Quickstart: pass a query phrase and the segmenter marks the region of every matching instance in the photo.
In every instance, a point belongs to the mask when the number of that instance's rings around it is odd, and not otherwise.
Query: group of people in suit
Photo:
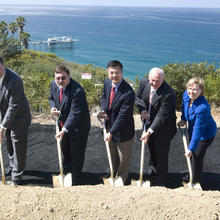
[[[105,125],[107,132],[104,140],[109,142],[111,156],[115,176],[121,177],[124,183],[126,183],[129,173],[131,155],[135,131],[133,113],[134,103],[138,107],[142,121],[146,130],[140,138],[149,146],[150,158],[148,174],[157,176],[158,184],[167,186],[168,182],[168,158],[171,141],[176,132],[176,98],[174,90],[171,87],[164,79],[164,71],[159,68],[152,68],[149,73],[149,76],[142,79],[136,95],[132,87],[123,77],[123,66],[120,61],[112,60],[107,65],[108,78],[104,82],[103,90],[101,98],[101,110],[98,114],[99,117],[105,119]],[[90,117],[85,93],[81,85],[71,78],[69,68],[63,64],[56,67],[54,74],[54,79],[51,84],[49,101],[51,108],[51,114],[57,117],[59,125],[60,131],[56,134],[56,138],[60,138],[62,148],[64,173],[72,172],[72,185],[76,185],[82,171],[87,143],[90,127]],[[27,143],[27,133],[31,118],[27,100],[25,96],[21,78],[14,72],[4,66],[3,58],[0,58],[0,103],[1,117],[0,140],[1,142],[5,135],[9,156],[9,168],[7,173],[11,175],[14,185],[20,185],[25,166]],[[177,123],[182,127],[188,120],[190,139],[189,149],[185,156],[192,157],[193,172],[195,177],[194,182],[199,181],[202,170],[203,159],[206,151],[212,142],[216,133],[216,125],[211,115],[210,108],[203,95],[204,87],[204,83],[200,78],[195,78],[187,84],[187,90],[183,96],[183,104],[181,121]]]

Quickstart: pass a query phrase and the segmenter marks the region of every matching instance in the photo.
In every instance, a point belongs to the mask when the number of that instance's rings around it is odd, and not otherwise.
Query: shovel
[[[121,177],[118,177],[114,178],[113,169],[112,160],[110,150],[109,141],[105,141],[106,149],[109,163],[110,171],[110,177],[108,178],[103,178],[104,185],[118,186],[122,186],[124,185],[123,181]],[[105,124],[106,118],[103,123],[100,117],[98,117],[98,121],[99,120],[103,127],[104,138],[105,136],[106,138],[107,132],[105,126]]]
[[[12,181],[6,181],[5,178],[5,173],[4,164],[2,150],[2,143],[0,140],[0,158],[1,170],[2,174],[1,185],[12,185]]]
[[[60,170],[60,174],[58,175],[52,175],[53,185],[55,187],[67,187],[72,186],[72,174],[70,173],[66,173],[68,174],[64,175],[63,170],[62,158],[61,151],[61,143],[60,138],[57,138],[57,145],[58,155]],[[59,132],[58,120],[56,120],[56,134],[60,133]]]
[[[193,176],[191,162],[189,157],[186,157],[188,169],[189,171],[189,182],[187,183],[183,181],[182,183],[185,188],[192,189],[202,190],[202,188],[199,182],[197,182],[193,184],[192,179],[193,181]],[[188,147],[187,145],[186,130],[187,127],[182,128],[178,125],[179,128],[182,134],[184,147],[185,152],[187,151]]]
[[[150,182],[149,180],[145,181],[143,181],[143,172],[144,160],[145,148],[145,144],[143,139],[142,141],[141,153],[140,168],[140,173],[139,180],[131,180],[131,185],[141,187],[150,187]],[[146,131],[146,123],[144,123],[144,127],[142,137],[143,135]]]

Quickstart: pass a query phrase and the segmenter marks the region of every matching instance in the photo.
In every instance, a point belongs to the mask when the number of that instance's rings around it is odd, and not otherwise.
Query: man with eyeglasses
[[[63,65],[58,65],[55,70],[55,78],[51,84],[49,102],[51,107],[51,111],[52,115],[59,116],[58,120],[60,131],[55,137],[61,139],[61,143],[63,155],[63,161],[64,173],[72,172],[72,184],[76,185],[80,176],[83,167],[84,159],[88,136],[90,128],[90,118],[86,96],[84,90],[79,83],[78,83],[71,78],[69,68]]]

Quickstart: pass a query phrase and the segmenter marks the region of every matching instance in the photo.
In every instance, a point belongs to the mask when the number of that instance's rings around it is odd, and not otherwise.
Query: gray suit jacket
[[[9,129],[13,130],[14,132],[18,131],[22,131],[22,128],[27,127],[30,125],[31,121],[31,115],[27,99],[24,92],[23,83],[21,78],[18,74],[7,68],[5,70],[5,76],[3,80],[2,85],[0,89],[0,108],[2,120],[1,125],[6,128]]]

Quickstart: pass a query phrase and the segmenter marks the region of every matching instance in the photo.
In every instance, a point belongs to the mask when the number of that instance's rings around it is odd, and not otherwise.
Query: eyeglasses
[[[188,88],[187,90],[195,92],[199,91],[199,88]]]
[[[58,81],[62,80],[62,81],[66,80],[66,77],[56,77],[55,79]]]

